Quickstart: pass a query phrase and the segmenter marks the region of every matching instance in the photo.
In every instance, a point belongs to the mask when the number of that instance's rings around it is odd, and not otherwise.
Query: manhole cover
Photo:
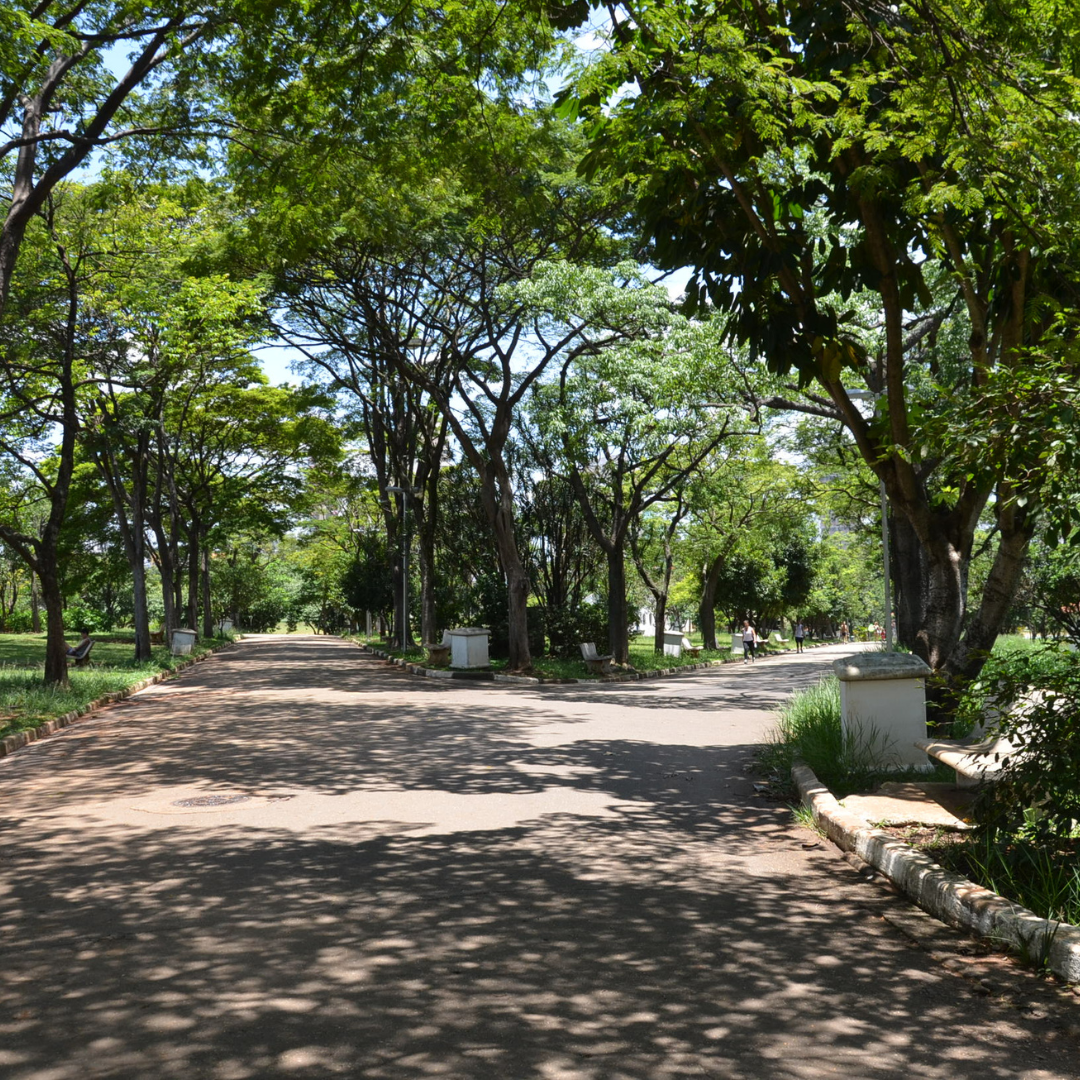
[[[210,807],[242,803],[248,801],[250,797],[242,795],[208,795],[173,801],[172,805],[183,807]]]

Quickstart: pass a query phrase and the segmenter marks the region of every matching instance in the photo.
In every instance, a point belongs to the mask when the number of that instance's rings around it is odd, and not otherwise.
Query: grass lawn
[[[137,664],[133,661],[134,635],[130,630],[94,636],[91,667],[69,667],[70,688],[47,688],[43,685],[45,634],[0,634],[0,738],[19,731],[30,729],[72,711],[84,709],[97,699],[132,686],[161,671],[175,669],[185,658],[172,656],[167,646],[155,648],[150,662]],[[195,644],[193,656],[209,651],[206,645]]]
[[[732,654],[730,647],[716,650],[703,650],[697,658],[685,653],[679,657],[657,654],[654,650],[651,638],[640,637],[630,645],[630,669],[637,672],[670,671],[703,663],[741,658],[741,654]],[[563,659],[543,656],[533,658],[533,671],[542,678],[551,680],[594,679],[583,660],[576,658]],[[402,651],[394,645],[373,637],[369,639],[361,636],[352,639],[371,646],[392,657],[402,658]],[[786,646],[759,646],[758,655],[773,655],[795,650],[792,643]],[[409,662],[426,666],[426,651],[415,647],[404,656]],[[490,664],[493,671],[506,671],[507,660],[493,659]],[[690,635],[695,644],[701,644],[700,636]]]

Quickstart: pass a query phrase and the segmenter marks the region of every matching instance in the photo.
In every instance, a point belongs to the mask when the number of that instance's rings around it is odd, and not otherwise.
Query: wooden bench
[[[964,742],[953,740],[917,740],[914,745],[930,756],[954,769],[957,787],[972,788],[994,780],[1008,758],[1017,752],[1016,747],[1001,735],[974,742]]]
[[[594,642],[580,643],[581,653],[590,673],[602,676],[610,674],[613,655],[598,656]]]

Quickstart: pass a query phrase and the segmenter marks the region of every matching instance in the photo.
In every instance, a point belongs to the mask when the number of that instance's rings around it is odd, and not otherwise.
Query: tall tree
[[[208,42],[235,25],[233,5],[121,0],[68,4],[49,1],[12,0],[0,12],[0,179],[7,208],[0,226],[0,311],[7,301],[19,252],[30,223],[44,208],[51,193],[105,147],[136,138],[187,132],[197,123],[201,95],[191,73]],[[126,65],[114,74],[117,58],[127,53]]]
[[[745,429],[733,420],[738,400],[707,401],[707,389],[723,397],[722,387],[733,388],[733,372],[719,343],[719,326],[696,324],[674,313],[664,288],[649,284],[640,267],[628,262],[611,271],[564,266],[543,266],[531,281],[514,290],[528,306],[541,340],[567,343],[559,355],[559,378],[538,389],[537,416],[561,446],[560,467],[576,495],[593,538],[606,555],[610,653],[619,664],[630,660],[625,559],[629,530],[642,512],[674,495],[720,442]]]
[[[9,481],[0,490],[5,505],[0,512],[0,538],[25,561],[38,580],[46,616],[46,684],[67,684],[67,664],[59,552],[75,464],[75,450],[94,359],[111,344],[85,303],[87,250],[78,230],[68,234],[58,198],[50,197],[28,233],[27,256],[14,282],[0,326],[3,363],[0,367],[0,456]]]
[[[817,393],[777,395],[776,402],[822,411],[847,425],[865,461],[885,483],[896,519],[898,572],[914,611],[906,642],[949,682],[974,674],[1002,625],[1048,485],[1080,444],[1070,408],[1053,389],[1074,381],[1080,246],[1073,224],[1080,208],[1080,131],[1075,124],[1080,92],[1072,75],[1080,63],[1070,10],[1012,0],[956,5],[930,0],[894,4],[732,2],[611,2],[611,44],[582,75],[566,103],[590,116],[591,168],[612,169],[638,183],[640,220],[657,266],[693,266],[688,302],[732,311],[731,330],[776,372],[793,372]],[[980,598],[969,604],[967,572],[979,517],[989,507],[995,516],[996,554]],[[1034,423],[1065,433],[1053,455],[1041,456]],[[846,390],[862,384],[881,396],[873,416],[858,407]],[[871,295],[879,323],[870,339],[856,324]],[[937,333],[949,319],[959,327],[948,343]]]

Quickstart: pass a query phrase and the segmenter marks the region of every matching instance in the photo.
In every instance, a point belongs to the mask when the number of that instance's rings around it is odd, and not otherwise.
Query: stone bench
[[[444,631],[441,643],[426,643],[424,647],[427,651],[427,661],[431,666],[444,667],[449,664],[451,644],[449,631]]]
[[[664,636],[664,644],[663,648],[664,654],[678,658],[685,650],[693,659],[699,656],[703,647],[692,645],[688,637],[681,631],[665,631]]]
[[[603,676],[611,673],[611,663],[614,656],[608,655],[601,656],[597,654],[595,643],[591,642],[579,643],[583,659],[590,673]]]
[[[914,745],[931,757],[954,769],[957,787],[972,788],[994,780],[1008,758],[1017,753],[1017,748],[1002,735],[975,742],[964,742],[956,740],[917,740]]]

